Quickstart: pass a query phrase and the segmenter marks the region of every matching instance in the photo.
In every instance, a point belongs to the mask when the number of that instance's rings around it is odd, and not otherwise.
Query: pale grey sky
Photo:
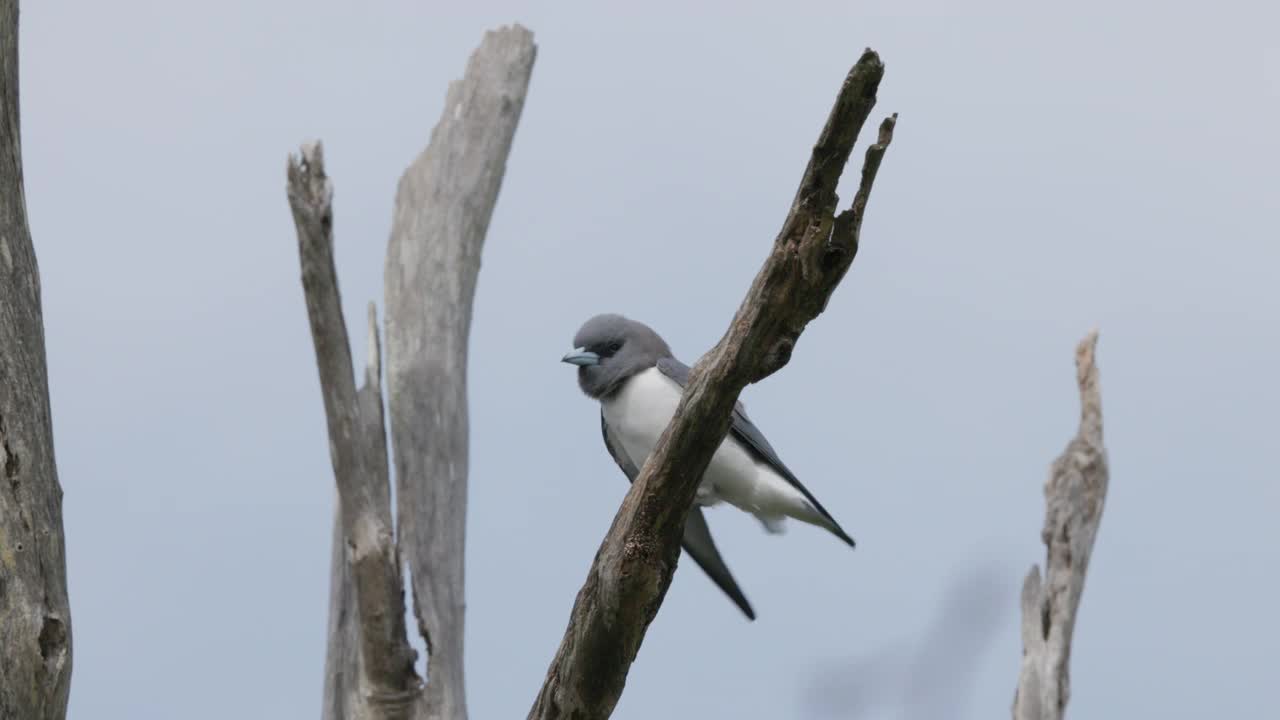
[[[447,89],[486,28],[517,20],[537,33],[539,61],[484,254],[472,343],[467,669],[473,718],[521,718],[530,706],[592,556],[627,486],[599,440],[597,412],[559,359],[587,315],[617,310],[655,325],[688,363],[718,339],[773,239],[840,79],[865,45],[879,50],[888,68],[877,115],[900,111],[900,127],[877,184],[856,265],[784,370],[744,395],[753,416],[789,464],[860,543],[853,552],[821,531],[796,525],[780,539],[726,510],[709,513],[723,552],[761,617],[749,624],[707,579],[683,564],[642,649],[615,717],[737,718],[1002,717],[1008,710],[1020,652],[1014,601],[1025,568],[1040,559],[1041,481],[1076,424],[1072,346],[1097,325],[1113,481],[1073,652],[1073,717],[1252,717],[1271,702],[1280,632],[1278,419],[1280,212],[1280,12],[1266,3],[919,3],[609,3],[47,0],[23,3],[22,104],[28,202],[43,284],[58,463],[64,488],[75,649],[72,719],[315,718],[320,700],[333,481],[284,185],[285,155],[307,138],[323,138],[335,185],[338,267],[351,327],[362,328],[364,301],[379,299],[395,180],[428,138]]]

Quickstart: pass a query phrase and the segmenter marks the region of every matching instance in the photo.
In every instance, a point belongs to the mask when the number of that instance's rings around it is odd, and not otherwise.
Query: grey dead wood
[[[1069,665],[1073,634],[1088,567],[1103,512],[1109,477],[1107,454],[1104,446],[1099,378],[1095,355],[1097,336],[1096,330],[1080,342],[1076,350],[1077,378],[1081,402],[1079,431],[1052,465],[1045,487],[1046,509],[1042,538],[1047,550],[1043,580],[1038,566],[1033,566],[1025,579],[1021,596],[1023,655],[1012,711],[1014,720],[1062,720],[1070,694]]]
[[[386,267],[388,414],[391,424],[397,475],[397,539],[392,541],[379,338],[373,306],[369,308],[369,362],[363,387],[356,393],[332,254],[332,187],[324,173],[320,145],[307,145],[289,164],[289,196],[298,233],[304,288],[325,403],[339,502],[331,564],[330,614],[323,711],[324,720],[395,717],[466,720],[463,663],[463,583],[467,466],[466,354],[480,255],[526,95],[536,51],[531,32],[518,26],[488,32],[468,63],[464,77],[449,87],[442,117],[427,147],[400,178]],[[413,669],[414,654],[406,638],[401,559],[411,571],[415,617],[428,648],[427,682],[424,688]]]
[[[335,503],[334,524],[332,534],[329,611],[323,693],[322,720],[356,720],[359,716],[359,703],[365,692],[361,684],[361,671],[359,663],[359,627],[355,606],[355,590],[350,569],[339,501]]]
[[[675,415],[626,496],[576,598],[566,632],[528,717],[532,719],[573,718],[579,720],[609,717],[622,692],[628,670],[670,584],[680,550],[682,529],[700,479],[729,426],[731,412],[742,389],[785,366],[805,325],[820,313],[857,253],[861,224],[874,179],[892,137],[896,116],[884,119],[877,140],[866,152],[860,183],[850,208],[837,213],[836,187],[862,126],[873,108],[884,67],[876,53],[867,50],[848,74],[812,153],[790,210],[769,254],[723,338],[696,365]]]
[[[408,643],[404,620],[403,586],[391,522],[390,489],[381,407],[377,353],[373,351],[364,391],[357,393],[333,259],[333,188],[324,170],[322,147],[317,143],[304,146],[298,156],[290,156],[287,173],[288,196],[297,232],[303,287],[316,357],[328,429],[330,453],[336,481],[342,530],[354,593],[354,610],[359,619],[360,677],[357,687],[362,690],[354,702],[356,717],[389,720],[409,717],[422,687],[413,665],[416,655]],[[349,684],[351,672],[342,677]]]
[[[355,607],[355,590],[342,521],[340,501],[336,506],[331,559],[331,580],[322,720],[352,720],[361,717],[361,701],[368,689],[361,682],[359,625]],[[380,347],[375,304],[368,305],[368,358],[364,383],[358,392],[362,438],[369,447],[384,449],[374,457],[382,466],[376,469],[375,475],[384,479],[379,488],[386,488],[385,448],[386,442],[380,379],[381,372]]]
[[[460,720],[466,717],[463,668],[465,523],[467,507],[468,438],[466,371],[473,301],[482,249],[525,98],[536,53],[532,33],[518,25],[488,32],[468,63],[463,79],[450,84],[441,117],[424,152],[410,166],[399,180],[385,269],[385,292],[388,400],[397,482],[398,528],[401,552],[410,571],[416,621],[428,648],[426,701],[428,717]]]
[[[49,720],[65,718],[72,667],[71,623],[67,593],[62,498],[54,456],[39,273],[26,215],[19,120],[18,1],[0,0],[0,476],[0,719]]]

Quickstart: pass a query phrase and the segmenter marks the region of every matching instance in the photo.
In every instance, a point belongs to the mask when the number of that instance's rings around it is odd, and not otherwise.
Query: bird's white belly
[[[729,437],[717,449],[703,478],[698,493],[698,504],[710,505],[723,500],[746,511],[765,516],[794,515],[797,509],[808,509],[803,496],[769,468],[756,462],[739,440]],[[601,404],[606,421],[637,468],[642,466],[675,413],[681,394],[680,387],[654,367],[638,374],[625,383],[616,395]]]

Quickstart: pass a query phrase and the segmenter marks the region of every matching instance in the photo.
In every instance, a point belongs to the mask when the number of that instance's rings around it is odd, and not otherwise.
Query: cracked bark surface
[[[19,120],[18,1],[0,0],[0,718],[47,720],[64,718],[69,694],[72,659],[70,615],[67,590],[61,490],[54,455],[39,275],[26,215]]]

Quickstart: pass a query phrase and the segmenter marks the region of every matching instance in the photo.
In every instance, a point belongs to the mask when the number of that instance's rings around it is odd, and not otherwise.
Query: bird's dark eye
[[[611,355],[615,354],[621,347],[621,342],[613,341],[608,344],[606,348],[606,354]]]

